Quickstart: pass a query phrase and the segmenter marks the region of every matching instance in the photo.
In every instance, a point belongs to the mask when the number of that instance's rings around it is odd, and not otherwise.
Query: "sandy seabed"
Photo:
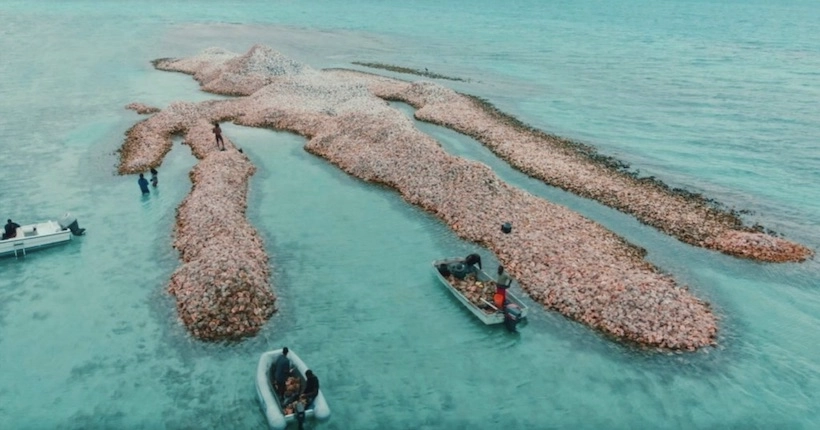
[[[217,150],[211,131],[213,122],[230,121],[240,125],[292,131],[308,138],[305,149],[331,162],[353,176],[393,188],[408,202],[423,208],[449,225],[461,237],[491,249],[534,301],[618,339],[659,348],[692,350],[715,343],[718,320],[708,305],[644,259],[644,251],[587,218],[504,183],[487,166],[447,154],[435,140],[419,131],[403,113],[389,106],[386,100],[399,100],[415,106],[417,119],[433,122],[474,137],[518,169],[545,182],[614,207],[685,242],[740,257],[772,262],[805,260],[813,253],[803,246],[744,226],[735,215],[714,208],[699,196],[677,193],[654,181],[641,180],[615,169],[568,142],[525,126],[474,97],[463,95],[432,82],[409,82],[351,70],[316,70],[294,61],[265,46],[256,45],[243,55],[212,47],[191,58],[154,60],[157,69],[191,74],[209,93],[238,96],[233,99],[194,103],[178,102],[161,111],[135,102],[127,107],[153,115],[129,129],[121,154],[120,174],[133,174],[158,166],[172,145],[171,136],[182,135],[199,162],[190,175],[195,187],[178,210],[175,242],[183,263],[170,280],[169,291],[175,296],[181,320],[196,337],[209,340],[241,338],[256,333],[275,310],[268,263],[260,237],[245,218],[247,183],[255,168],[226,138],[227,151]],[[500,221],[512,222],[512,234],[501,233]]]

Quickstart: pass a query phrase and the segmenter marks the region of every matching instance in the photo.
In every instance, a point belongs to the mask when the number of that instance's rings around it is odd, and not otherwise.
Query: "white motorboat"
[[[264,352],[259,359],[256,380],[256,386],[260,407],[265,415],[270,429],[280,430],[285,428],[289,423],[297,420],[297,413],[285,410],[274,390],[271,381],[271,367],[282,354],[282,349]],[[320,387],[318,394],[313,401],[304,411],[305,417],[313,417],[319,420],[327,420],[330,416],[330,410]],[[292,376],[298,376],[301,380],[301,387],[305,384],[308,367],[293,350],[289,350],[287,356],[291,363],[293,370]]]
[[[15,236],[0,241],[0,256],[10,255],[19,256],[25,256],[28,251],[54,245],[66,243],[70,241],[73,235],[83,235],[86,229],[80,228],[75,218],[70,213],[66,213],[58,221],[50,220],[31,224],[23,225],[17,228]]]

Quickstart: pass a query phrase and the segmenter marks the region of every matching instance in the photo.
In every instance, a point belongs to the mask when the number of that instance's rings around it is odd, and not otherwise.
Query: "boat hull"
[[[452,263],[463,262],[463,258],[450,258],[432,261],[433,270],[436,276],[442,285],[450,291],[452,295],[485,324],[489,325],[500,324],[504,323],[505,317],[503,311],[492,310],[491,304],[488,303],[482,307],[480,307],[471,301],[460,291],[451,284],[438,270],[439,265]],[[521,311],[521,318],[525,318],[527,314],[527,306],[516,296],[512,293],[508,291],[506,296],[508,301],[519,307]],[[486,282],[495,280],[482,270],[478,270],[477,275],[479,281]]]
[[[55,221],[44,221],[46,222],[24,225],[17,229],[17,235],[13,238],[4,240],[0,240],[0,256],[23,256],[28,252],[37,249],[66,243],[70,241],[73,233],[68,229],[64,229]]]
[[[257,370],[256,385],[260,408],[265,416],[270,429],[279,430],[283,429],[291,422],[296,421],[296,414],[285,415],[282,407],[275,393],[270,381],[270,371],[273,364],[282,354],[282,349],[264,352],[260,357]],[[305,412],[305,417],[313,417],[319,420],[327,420],[330,416],[330,410],[320,387],[319,392],[312,404]],[[294,369],[299,373],[304,381],[308,366],[299,358],[297,354],[290,350],[287,355]]]

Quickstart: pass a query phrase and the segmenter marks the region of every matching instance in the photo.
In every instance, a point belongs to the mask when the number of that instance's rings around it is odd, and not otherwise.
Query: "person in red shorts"
[[[498,276],[496,282],[496,292],[494,296],[494,304],[499,310],[503,309],[506,303],[506,297],[507,289],[510,287],[512,280],[507,274],[504,270],[504,266],[500,265],[497,270]]]

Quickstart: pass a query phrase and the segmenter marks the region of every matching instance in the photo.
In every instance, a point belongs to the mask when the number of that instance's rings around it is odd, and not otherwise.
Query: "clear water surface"
[[[648,250],[648,258],[711,303],[720,317],[720,347],[692,354],[655,354],[621,346],[553,312],[535,309],[518,336],[483,326],[441,288],[428,268],[431,259],[478,250],[494,268],[493,254],[457,239],[447,227],[386,189],[359,181],[302,149],[305,140],[291,134],[226,125],[224,132],[244,149],[259,169],[251,181],[248,216],[266,241],[280,310],[257,337],[230,345],[194,341],[176,320],[175,304],[164,288],[179,259],[171,244],[176,208],[191,188],[187,174],[196,161],[179,142],[161,165],[159,189],[141,198],[134,177],[116,176],[117,151],[126,130],[141,118],[122,107],[133,100],[162,107],[175,100],[210,100],[188,76],[154,71],[150,59],[190,55],[213,45],[244,53],[253,43],[264,43],[314,67],[353,67],[351,61],[391,63],[468,79],[442,84],[485,98],[503,110],[541,129],[588,143],[648,174],[754,213],[747,217],[818,250],[820,213],[817,97],[820,93],[820,5],[815,2],[594,0],[542,2],[442,1],[157,1],[128,2],[11,0],[0,3],[0,146],[0,217],[28,223],[72,211],[89,233],[68,245],[32,253],[24,259],[0,258],[0,428],[264,428],[252,383],[259,353],[287,344],[317,372],[333,412],[330,421],[310,427],[330,429],[639,428],[820,428],[819,263],[772,265],[744,261],[684,245],[607,208],[540,184],[509,168],[473,140],[437,126],[417,123],[452,153],[486,163],[511,184],[582,213]],[[412,116],[408,105],[393,105]]]

